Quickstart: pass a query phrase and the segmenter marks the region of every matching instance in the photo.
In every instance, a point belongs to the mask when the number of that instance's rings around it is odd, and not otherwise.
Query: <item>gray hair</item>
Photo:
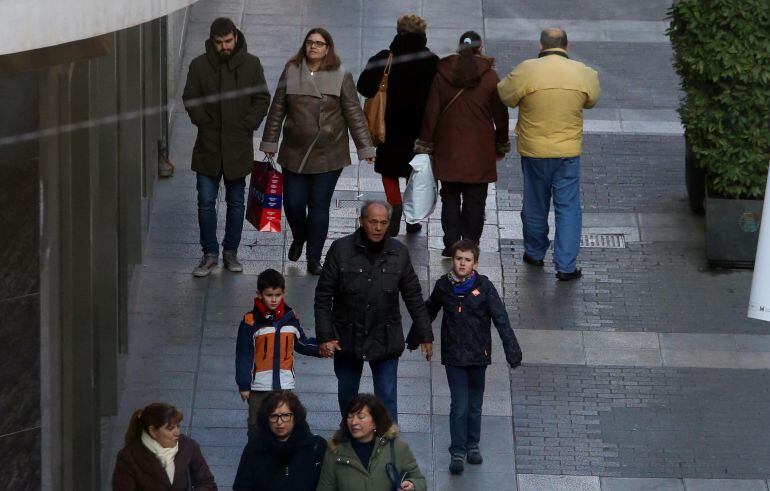
[[[547,28],[542,31],[540,37],[540,43],[543,49],[561,48],[563,49],[567,48],[568,44],[567,34],[565,30],[555,27]]]
[[[364,219],[368,218],[368,212],[370,207],[376,205],[381,206],[385,208],[387,212],[388,220],[390,221],[392,217],[392,208],[390,204],[385,201],[381,200],[366,200],[363,204],[360,209],[360,218]]]

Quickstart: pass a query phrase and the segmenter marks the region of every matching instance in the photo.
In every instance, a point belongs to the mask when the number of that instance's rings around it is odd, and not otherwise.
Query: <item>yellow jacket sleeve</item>
[[[519,103],[524,94],[524,90],[523,77],[519,65],[502,80],[498,83],[497,88],[501,101],[507,106],[512,107],[516,107]]]
[[[587,67],[586,66],[587,98],[583,108],[589,109],[595,106],[598,101],[600,94],[600,85],[597,71]]]

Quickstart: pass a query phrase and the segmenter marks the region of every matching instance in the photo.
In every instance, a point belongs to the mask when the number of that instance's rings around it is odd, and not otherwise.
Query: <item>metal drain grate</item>
[[[624,234],[586,234],[581,235],[580,246],[582,248],[626,248],[626,243]]]
[[[354,199],[335,199],[335,206],[337,209],[348,208],[359,208],[363,204],[364,200]]]

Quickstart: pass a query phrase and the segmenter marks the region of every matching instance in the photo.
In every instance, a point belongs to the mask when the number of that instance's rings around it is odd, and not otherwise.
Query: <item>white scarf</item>
[[[142,432],[141,440],[145,447],[153,453],[157,457],[168,476],[169,482],[173,484],[175,469],[174,459],[178,451],[178,442],[173,448],[167,448],[163,447],[146,432]]]

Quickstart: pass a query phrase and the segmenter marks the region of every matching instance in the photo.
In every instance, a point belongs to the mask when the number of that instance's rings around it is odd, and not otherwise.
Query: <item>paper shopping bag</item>
[[[264,161],[255,161],[251,175],[247,203],[246,218],[258,231],[269,232],[281,232],[281,216],[283,177],[281,172],[277,170],[271,158]]]

